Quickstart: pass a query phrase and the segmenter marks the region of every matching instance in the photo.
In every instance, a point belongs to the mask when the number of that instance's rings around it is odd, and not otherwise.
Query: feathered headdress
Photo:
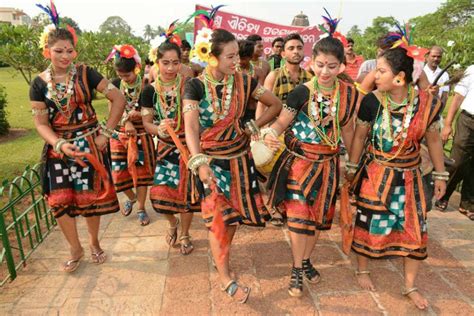
[[[37,8],[38,7],[47,14],[52,23],[46,26],[40,36],[39,46],[43,49],[43,55],[46,56],[45,51],[47,45],[49,34],[53,31],[60,27],[60,20],[59,15],[53,0],[50,0],[50,5],[44,6],[40,4],[36,4]],[[72,34],[73,38],[73,45],[76,46],[77,42],[77,36],[74,28],[69,25],[66,25],[67,30]]]
[[[402,47],[407,50],[407,55],[411,57],[416,60],[424,61],[424,57],[429,51],[428,49],[414,45],[413,44],[412,32],[408,23],[405,24],[404,29],[396,22],[396,26],[399,32],[400,33],[390,33],[386,39],[386,41],[390,40],[394,42],[391,48]]]
[[[136,63],[135,72],[136,73],[138,74],[141,68],[141,59],[137,51],[132,45],[125,44],[123,45],[115,45],[105,60],[105,63],[114,58],[114,60],[121,58],[134,59]]]
[[[197,18],[204,26],[197,33],[195,41],[195,45],[191,54],[196,57],[201,61],[207,63],[209,60],[211,48],[211,44],[210,41],[212,33],[215,28],[214,20],[217,13],[220,8],[225,5],[219,5],[210,9],[212,10],[209,12],[205,10],[198,10],[191,15],[187,20],[188,21],[193,18]]]
[[[174,20],[169,26],[167,30],[154,39],[149,42],[151,47],[149,53],[149,59],[155,63],[157,58],[157,53],[159,46],[165,42],[173,43],[180,47],[181,47],[182,41],[177,33],[181,32],[183,28],[177,25],[178,20]],[[181,25],[185,25],[187,21],[186,22]]]
[[[327,15],[328,16],[322,16],[323,20],[324,18],[324,23],[318,27],[323,31],[323,35],[319,37],[321,38],[320,39],[328,36],[331,37],[335,38],[341,41],[344,47],[346,47],[348,43],[346,37],[339,32],[336,31],[338,25],[341,20],[337,18],[333,19],[330,14],[327,10],[326,8],[323,8]]]

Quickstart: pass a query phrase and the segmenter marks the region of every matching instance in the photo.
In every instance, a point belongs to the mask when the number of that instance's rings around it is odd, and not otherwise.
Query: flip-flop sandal
[[[167,233],[165,237],[165,240],[167,244],[171,247],[173,247],[175,244],[177,240],[178,234],[178,227],[180,223],[180,222],[179,218],[176,218],[176,222],[174,226],[168,226]],[[172,230],[175,232],[171,233],[170,234],[170,230]]]
[[[125,201],[123,209],[121,211],[122,215],[126,217],[130,215],[133,209],[133,205],[137,202],[137,199],[133,199],[135,200],[129,200]]]
[[[189,255],[194,249],[194,247],[191,241],[191,236],[187,235],[184,235],[179,238],[180,244],[180,251],[182,255]],[[183,240],[187,240],[188,241],[187,243],[183,243]]]
[[[62,268],[63,272],[71,273],[77,270],[80,264],[82,257],[83,259],[84,254],[82,254],[79,258],[75,259],[72,259],[65,262],[64,263]]]
[[[91,253],[91,258],[93,263],[97,264],[101,264],[105,262],[107,258],[107,257],[104,251],[102,250],[98,251],[100,252],[95,253]]]
[[[138,219],[141,225],[141,226],[145,226],[149,224],[150,223],[150,219],[148,215],[145,210],[141,210],[137,212]]]

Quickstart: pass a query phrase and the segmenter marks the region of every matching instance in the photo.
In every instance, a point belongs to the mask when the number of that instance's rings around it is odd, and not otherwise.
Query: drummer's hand
[[[210,185],[213,180],[215,179],[212,171],[209,165],[205,164],[204,164],[199,167],[198,172],[200,180],[205,184]]]
[[[281,144],[278,138],[271,134],[266,134],[264,138],[264,141],[267,146],[274,151],[276,151],[280,148]]]

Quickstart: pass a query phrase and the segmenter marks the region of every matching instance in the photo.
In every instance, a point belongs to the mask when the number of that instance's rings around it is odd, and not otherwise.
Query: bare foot
[[[356,276],[358,283],[361,288],[365,290],[374,291],[376,290],[374,285],[373,284],[371,279],[370,278],[370,272],[368,271],[356,271]]]
[[[429,305],[428,302],[425,297],[424,297],[420,294],[418,290],[415,290],[405,295],[408,297],[412,300],[416,307],[421,310],[425,310]]]

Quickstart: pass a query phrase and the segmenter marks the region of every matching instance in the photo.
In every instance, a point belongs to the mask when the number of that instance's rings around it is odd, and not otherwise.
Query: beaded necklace
[[[378,108],[376,118],[378,118],[382,109],[382,121],[378,129],[380,143],[378,148],[384,153],[385,161],[382,161],[376,158],[375,153],[375,140],[377,131],[373,128],[372,135],[372,141],[375,160],[380,162],[388,162],[398,157],[401,153],[407,141],[408,131],[409,126],[414,114],[415,104],[414,106],[415,92],[411,85],[408,89],[408,96],[399,104],[392,101],[387,91],[382,94],[382,106]],[[390,107],[393,110],[398,109],[403,112],[402,129],[396,136],[392,128],[392,117]],[[398,146],[397,150],[391,157],[388,153],[394,146]]]
[[[66,88],[62,92],[56,85],[54,79],[54,70],[51,63],[46,70],[47,92],[46,97],[52,101],[55,105],[58,110],[63,116],[69,120],[72,116],[73,112],[70,107],[70,100],[74,92],[74,85],[76,77],[76,68],[72,63],[69,67],[65,85]],[[66,101],[64,105],[62,103],[65,99]]]
[[[330,88],[321,87],[318,82],[318,78],[314,77],[312,80],[313,85],[309,95],[308,106],[308,116],[314,127],[316,132],[319,136],[323,143],[331,147],[331,149],[336,149],[340,141],[340,136],[341,134],[339,122],[340,98],[340,94],[339,81],[336,79],[334,86]],[[332,135],[328,135],[326,129],[326,124],[323,124],[326,119],[323,116],[325,108],[329,108],[329,113],[328,115],[332,121],[332,127],[333,131]],[[321,90],[331,91],[332,97],[329,99],[324,96]]]
[[[121,79],[120,85],[120,89],[125,96],[127,101],[127,105],[126,108],[127,112],[132,110],[134,107],[138,108],[138,101],[141,93],[142,87],[142,79],[140,75],[137,75],[137,77],[134,83],[135,84],[129,84],[122,80]]]
[[[233,94],[234,80],[234,75],[226,75],[222,82],[215,80],[212,76],[211,72],[207,68],[204,74],[204,84],[205,90],[206,100],[212,107],[213,113],[218,117],[214,121],[225,118],[229,113]],[[219,98],[217,94],[216,87],[219,85],[224,85],[222,92],[222,98]],[[224,102],[221,101],[224,100]]]
[[[174,118],[177,119],[177,125],[175,129],[175,132],[179,131],[181,124],[181,86],[182,78],[180,74],[177,74],[176,78],[169,82],[163,82],[159,75],[155,82],[155,92],[157,96],[155,106],[155,110],[158,116],[160,121],[167,118],[170,118],[170,115],[177,112]],[[171,90],[166,91],[164,87],[172,87]],[[170,102],[168,104],[167,98],[170,98]]]

